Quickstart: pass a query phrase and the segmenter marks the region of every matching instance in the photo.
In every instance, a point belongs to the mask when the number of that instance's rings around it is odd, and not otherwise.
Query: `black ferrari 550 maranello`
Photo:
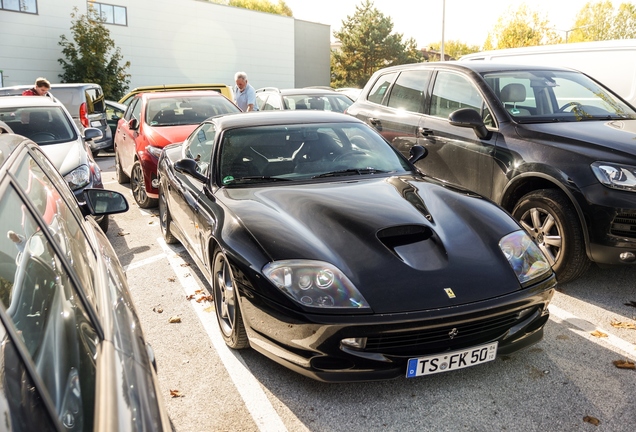
[[[490,361],[539,341],[549,315],[548,306],[556,285],[555,276],[541,251],[515,220],[487,199],[427,178],[412,165],[427,152],[421,147],[414,147],[409,161],[391,147],[376,131],[355,118],[337,113],[284,111],[229,115],[207,119],[183,143],[166,147],[159,161],[159,207],[163,236],[168,243],[182,242],[212,287],[217,319],[227,344],[234,349],[250,347],[293,370],[322,381],[372,380],[404,376],[408,378],[455,370]]]

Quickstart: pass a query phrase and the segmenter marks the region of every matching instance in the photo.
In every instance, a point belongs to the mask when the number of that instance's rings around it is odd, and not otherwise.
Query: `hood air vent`
[[[440,239],[430,227],[419,225],[403,225],[386,228],[381,230],[377,234],[378,239],[401,260],[408,265],[419,270],[432,270],[444,267],[447,263],[447,255],[444,247]]]

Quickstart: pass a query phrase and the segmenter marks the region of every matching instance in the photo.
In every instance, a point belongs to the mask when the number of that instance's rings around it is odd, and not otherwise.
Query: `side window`
[[[142,109],[142,103],[141,99],[138,98],[138,100],[133,107],[131,116],[139,121],[140,121],[140,116]]]
[[[447,119],[450,113],[461,108],[470,108],[475,110],[481,114],[481,109],[483,105],[483,99],[474,84],[465,77],[456,73],[445,71],[439,71],[436,77],[431,98],[430,115]]]
[[[74,218],[69,212],[63,210],[67,203],[59,197],[51,184],[33,174],[30,179],[28,195],[38,209],[45,209],[44,213],[36,217],[11,185],[7,185],[0,199],[0,217],[4,221],[0,238],[0,263],[2,282],[2,292],[0,297],[8,322],[20,337],[19,342],[57,410],[57,416],[63,424],[78,430],[91,427],[93,419],[95,384],[95,364],[97,353],[98,335],[75,284],[68,271],[84,264],[76,264],[63,238],[84,234],[66,231],[63,227],[62,217]],[[38,171],[31,158],[27,168]],[[55,247],[54,243],[59,245],[60,255]]]
[[[192,134],[185,145],[186,156],[197,161],[197,168],[200,173],[207,175],[213,149],[216,132],[215,125],[211,123],[204,123],[196,130]]]
[[[38,389],[35,385],[16,347],[16,343],[11,338],[4,324],[6,314],[0,324],[0,406],[4,415],[3,422],[6,428],[9,424],[13,431],[56,431],[55,427]]]
[[[395,79],[397,72],[393,72],[380,76],[373,86],[366,99],[371,102],[381,104],[390,86]]]
[[[124,119],[125,119],[127,123],[133,116],[133,112],[137,112],[137,119],[139,118],[139,114],[141,110],[140,103],[140,99],[138,98],[133,97],[124,115]]]
[[[264,106],[266,102],[267,96],[267,94],[259,93],[257,93],[256,96],[256,103],[259,110],[260,111],[265,110]]]
[[[388,102],[388,106],[394,108],[401,109],[412,112],[422,113],[423,101],[426,90],[430,80],[431,71],[425,70],[418,70],[416,71],[404,71],[399,76],[391,90]]]

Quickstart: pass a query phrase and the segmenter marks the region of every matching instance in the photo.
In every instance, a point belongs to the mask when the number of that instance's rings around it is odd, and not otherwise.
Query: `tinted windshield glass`
[[[168,97],[148,100],[145,119],[146,123],[152,126],[167,126],[199,124],[207,118],[218,115],[236,112],[241,110],[224,97],[214,96],[189,96],[187,97]]]
[[[225,185],[245,184],[257,181],[296,180],[306,180],[323,176],[353,175],[403,172],[410,169],[408,162],[389,145],[373,130],[362,124],[350,123],[335,123],[333,124],[289,125],[252,127],[233,130],[224,133],[220,150],[220,182]]]
[[[615,119],[636,118],[636,112],[626,104],[621,101],[610,92],[583,74],[575,72],[559,71],[516,71],[508,72],[487,73],[483,75],[486,82],[493,89],[508,112],[519,122],[533,122],[578,121],[600,119]]]
[[[61,107],[57,106],[52,106],[48,107],[0,108],[0,121],[4,122],[11,128],[14,133],[25,136],[28,138],[41,145],[54,144],[76,140],[77,136],[75,129],[70,119]]]

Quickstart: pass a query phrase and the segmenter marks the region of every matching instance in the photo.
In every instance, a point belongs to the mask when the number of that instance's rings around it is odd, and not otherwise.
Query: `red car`
[[[167,145],[184,141],[203,120],[221,114],[240,112],[239,108],[226,97],[215,91],[178,91],[173,92],[149,93],[138,93],[130,104],[123,118],[119,121],[114,140],[117,181],[121,184],[130,182],[134,198],[140,208],[148,208],[157,206],[158,191],[157,174],[157,163],[163,149]]]

